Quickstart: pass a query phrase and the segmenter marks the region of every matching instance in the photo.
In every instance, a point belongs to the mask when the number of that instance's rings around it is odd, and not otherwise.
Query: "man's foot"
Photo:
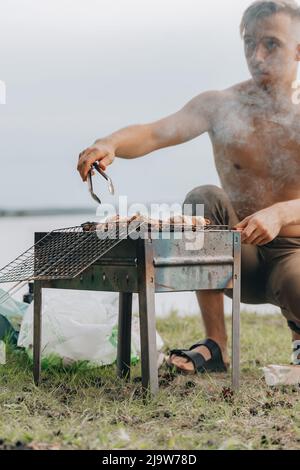
[[[210,371],[225,371],[230,367],[230,363],[226,349],[221,348],[215,341],[209,339],[202,342],[207,344],[196,345],[189,350],[177,350],[171,351],[170,355],[166,361],[169,367],[174,367],[179,371],[188,374],[193,374],[200,371],[201,372],[205,370]],[[190,357],[183,357],[185,356],[192,356]]]

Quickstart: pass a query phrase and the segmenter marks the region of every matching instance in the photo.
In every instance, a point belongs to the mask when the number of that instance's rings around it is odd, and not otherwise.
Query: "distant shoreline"
[[[68,215],[95,214],[95,209],[93,208],[50,208],[48,209],[11,209],[7,210],[3,209],[0,209],[0,218],[15,217],[26,217],[30,216],[34,217],[47,216]]]
[[[71,215],[85,215],[96,214],[97,207],[92,205],[89,207],[78,207],[70,208],[66,207],[60,208],[33,208],[29,209],[21,208],[6,209],[0,208],[0,218],[19,217],[33,217],[48,216]],[[164,201],[157,201],[147,202],[143,201],[142,203],[149,211],[152,203],[153,204],[163,205],[167,204],[171,205],[176,203],[172,200],[166,200]],[[128,201],[128,208],[132,204],[136,204],[136,201]],[[114,207],[118,210],[116,206]]]

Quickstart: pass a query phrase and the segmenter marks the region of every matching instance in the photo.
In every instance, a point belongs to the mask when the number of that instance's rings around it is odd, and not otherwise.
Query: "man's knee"
[[[186,195],[184,202],[184,204],[204,204],[208,201],[223,199],[225,193],[224,190],[214,185],[204,185],[195,188]]]
[[[183,211],[186,215],[203,216],[211,221],[212,225],[228,225],[230,214],[232,219],[236,219],[231,204],[227,195],[223,189],[213,185],[205,185],[196,188],[187,194],[183,207]]]
[[[195,188],[186,195],[183,205],[184,213],[188,215],[208,216],[211,209],[219,205],[223,205],[226,195],[223,189],[213,185],[204,185]]]

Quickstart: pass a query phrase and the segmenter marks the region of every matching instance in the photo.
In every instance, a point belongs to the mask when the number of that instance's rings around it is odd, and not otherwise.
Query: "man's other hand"
[[[264,245],[274,240],[280,232],[282,228],[282,223],[281,212],[278,206],[275,205],[262,210],[246,218],[234,227],[235,230],[241,231],[242,237],[242,243],[254,245]]]

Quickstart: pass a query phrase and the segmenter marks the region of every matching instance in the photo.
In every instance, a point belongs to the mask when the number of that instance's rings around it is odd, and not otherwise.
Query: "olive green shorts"
[[[300,334],[300,238],[292,238],[278,237],[271,242],[263,246],[248,245],[242,244],[241,263],[241,302],[248,304],[260,304],[269,303],[279,307],[287,320],[290,329]],[[231,230],[239,221],[232,205],[225,191],[216,186],[206,185],[193,189],[186,197],[184,204],[193,204],[193,215],[196,215],[196,204],[204,204],[204,216],[210,220],[215,225],[228,225]],[[225,290],[224,292],[227,296],[232,297],[232,290]]]

